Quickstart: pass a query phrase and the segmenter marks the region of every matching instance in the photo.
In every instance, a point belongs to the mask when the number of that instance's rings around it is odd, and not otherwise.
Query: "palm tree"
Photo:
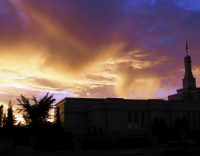
[[[55,102],[55,98],[54,100],[53,95],[49,95],[49,93],[48,92],[45,96],[38,100],[33,95],[33,98],[31,99],[24,97],[26,96],[21,95],[20,98],[21,99],[17,99],[21,108],[18,110],[23,113],[23,117],[27,125],[31,127],[40,127],[48,123],[48,120],[50,116],[50,111],[52,107],[52,104]]]

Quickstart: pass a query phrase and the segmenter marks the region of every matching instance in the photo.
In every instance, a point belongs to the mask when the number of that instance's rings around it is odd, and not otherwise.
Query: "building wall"
[[[189,123],[190,128],[200,128],[200,104],[197,102],[172,101],[156,100],[106,100],[104,99],[95,101],[91,100],[91,104],[89,99],[85,105],[84,99],[74,101],[69,99],[67,103],[65,102],[58,105],[61,109],[60,113],[62,124],[65,129],[73,132],[78,134],[97,133],[101,132],[102,130],[104,134],[117,136],[122,135],[132,134],[136,134],[140,135],[148,131],[152,128],[152,124],[154,123],[155,119],[165,119],[167,126],[173,126],[178,119],[182,119],[185,117]]]

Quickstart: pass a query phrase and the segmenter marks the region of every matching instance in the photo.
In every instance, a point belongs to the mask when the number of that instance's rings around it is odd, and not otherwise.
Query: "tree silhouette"
[[[13,112],[12,104],[10,100],[9,102],[9,106],[7,112],[6,123],[5,124],[7,125],[4,125],[8,128],[12,128],[14,125],[16,120],[15,119]]]
[[[1,105],[0,108],[0,127],[3,127],[3,105]]]
[[[24,97],[26,96],[21,95],[20,99],[17,99],[21,108],[19,108],[20,112],[24,113],[23,114],[23,117],[27,125],[34,128],[37,128],[43,125],[48,123],[47,120],[48,120],[50,115],[49,111],[51,110],[52,106],[52,105],[55,101],[55,98],[54,100],[53,95],[49,95],[48,92],[45,96],[38,100],[33,95],[33,98],[31,99]]]
[[[6,126],[6,122],[7,118],[6,119],[6,114],[4,112],[2,122],[2,126],[5,127]]]

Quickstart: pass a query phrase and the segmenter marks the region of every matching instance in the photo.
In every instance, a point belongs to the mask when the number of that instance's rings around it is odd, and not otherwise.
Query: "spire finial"
[[[186,48],[186,53],[188,56],[188,43],[186,39],[186,45],[185,50]]]

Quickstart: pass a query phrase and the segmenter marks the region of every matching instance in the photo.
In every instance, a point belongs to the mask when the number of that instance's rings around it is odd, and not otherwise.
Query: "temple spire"
[[[188,55],[188,43],[186,39],[186,45],[185,49],[186,51],[186,55]]]
[[[192,88],[196,88],[196,82],[194,76],[193,78],[192,69],[192,63],[191,58],[188,54],[188,43],[186,40],[186,46],[185,48],[186,52],[186,56],[184,58],[185,69],[185,73],[183,81],[183,88],[185,89]]]

